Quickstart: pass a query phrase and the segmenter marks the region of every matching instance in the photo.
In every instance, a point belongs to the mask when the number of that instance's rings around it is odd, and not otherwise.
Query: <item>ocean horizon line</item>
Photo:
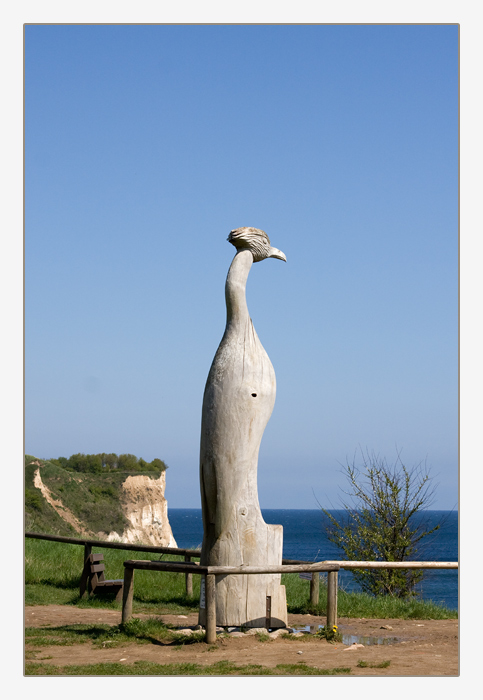
[[[272,508],[260,507],[261,511],[309,511],[319,511],[326,510],[330,512],[341,511],[343,512],[347,509],[341,508],[302,508]],[[430,508],[426,509],[422,509],[417,513],[430,512],[448,512],[446,513],[458,512],[459,508]],[[197,507],[188,507],[168,506],[168,510],[193,510],[202,511],[201,506]]]

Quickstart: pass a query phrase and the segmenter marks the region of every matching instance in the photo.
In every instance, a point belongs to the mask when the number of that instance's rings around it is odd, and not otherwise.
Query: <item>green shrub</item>
[[[337,624],[330,627],[326,625],[323,627],[321,627],[315,636],[326,639],[329,643],[342,642],[342,635],[339,633]]]
[[[38,511],[42,511],[43,505],[43,500],[39,491],[35,489],[25,488],[25,506],[27,510],[32,508]]]
[[[88,486],[90,493],[97,497],[107,497],[111,498],[119,495],[118,491],[111,485],[100,485],[92,484]]]
[[[354,464],[345,466],[344,473],[349,483],[348,495],[352,498],[350,504],[343,503],[344,517],[337,517],[325,509],[321,509],[327,519],[327,536],[345,555],[346,560],[401,562],[416,559],[419,542],[439,528],[441,524],[428,528],[419,513],[430,506],[432,497],[430,475],[419,465],[413,469],[407,469],[398,457],[393,467],[389,466],[386,461],[373,454],[363,458],[362,470],[357,469]],[[424,577],[421,569],[359,569],[352,572],[363,591],[375,595],[384,595],[405,598],[415,595],[415,586]]]

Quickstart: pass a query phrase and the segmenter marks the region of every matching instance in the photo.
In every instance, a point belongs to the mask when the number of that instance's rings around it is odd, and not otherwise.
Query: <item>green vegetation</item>
[[[25,527],[27,531],[66,536],[77,536],[74,528],[61,517],[45,499],[34,483],[35,471],[41,467],[40,474],[43,483],[49,490],[55,500],[59,500],[87,529],[94,533],[115,531],[121,534],[128,525],[122,509],[123,494],[122,485],[128,476],[143,475],[158,478],[167,467],[162,460],[156,459],[149,463],[132,455],[106,455],[73,455],[70,459],[62,458],[50,460],[42,460],[29,455],[25,456]],[[118,461],[109,461],[110,456]]]
[[[134,618],[126,624],[112,625],[96,623],[26,629],[26,675],[81,675],[258,676],[301,676],[350,674],[350,668],[321,669],[302,662],[295,664],[280,664],[274,668],[256,664],[240,665],[227,661],[205,665],[193,663],[162,664],[144,661],[59,666],[41,662],[51,659],[47,647],[70,646],[86,643],[97,649],[113,648],[128,644],[146,644],[169,645],[175,650],[187,645],[203,643],[204,651],[217,650],[223,639],[207,648],[204,630],[188,636],[181,634],[173,627],[154,618],[147,619]],[[94,532],[124,529],[124,522],[121,507],[122,484],[128,474],[112,466],[98,474],[92,466],[85,470],[68,469],[58,459],[49,462],[27,456],[25,487],[26,523],[29,530],[55,534],[76,535],[44,498],[33,482],[37,465],[30,462],[42,461],[41,476],[49,491]],[[25,592],[27,605],[50,604],[74,605],[79,608],[100,608],[121,609],[121,602],[93,596],[80,600],[79,587],[84,551],[82,546],[25,538]],[[200,576],[193,576],[193,597],[186,596],[184,575],[175,573],[137,570],[135,574],[133,613],[158,614],[162,613],[183,614],[199,611]],[[339,589],[338,600],[338,617],[444,619],[457,617],[457,613],[414,597],[401,598],[396,595],[375,595],[367,593],[348,593]],[[327,615],[327,589],[326,576],[321,576],[319,605],[311,606],[309,592],[310,582],[294,574],[281,576],[286,589],[289,613],[308,613]],[[103,554],[107,578],[123,578],[125,559],[161,559],[163,555],[107,548],[100,545],[94,550]],[[341,641],[338,629],[323,627],[316,636],[331,642]],[[388,668],[390,661],[373,664],[360,660],[359,668]],[[269,641],[268,634],[257,633],[257,642]],[[300,638],[290,637],[299,643],[314,638],[308,635]],[[183,561],[182,557],[164,555],[165,559]]]
[[[190,663],[164,664],[138,661],[132,664],[114,663],[92,664],[60,667],[38,663],[36,648],[41,649],[48,646],[71,646],[76,644],[91,643],[96,649],[113,648],[132,642],[139,644],[169,644],[179,648],[183,646],[204,642],[205,636],[204,632],[194,633],[188,637],[179,633],[170,626],[156,619],[139,620],[134,618],[129,623],[112,626],[105,624],[86,625],[80,624],[43,628],[27,628],[25,632],[25,641],[28,648],[27,653],[26,675],[268,675],[334,675],[351,673],[349,668],[322,669],[310,666],[303,662],[295,664],[279,664],[274,669],[259,665],[251,665],[240,666],[228,661],[220,661],[210,665],[202,665]],[[205,651],[217,650],[219,645],[214,645]],[[45,656],[38,659],[43,661],[52,657]]]
[[[34,486],[34,475],[37,465],[28,463],[36,460],[32,457],[26,458],[25,477],[25,526],[27,531],[33,531],[51,534],[67,536],[74,536],[75,532],[73,528],[61,518],[42,496],[40,490]]]
[[[415,597],[408,599],[403,599],[391,596],[376,596],[362,592],[348,592],[339,587],[338,594],[338,617],[350,617],[386,619],[455,619],[458,615],[457,611],[445,608],[435,603]],[[319,603],[315,606],[311,605],[309,591],[310,582],[301,579],[295,574],[282,574],[282,582],[286,587],[289,613],[325,615],[327,608],[327,578],[323,574],[320,578]]]
[[[256,635],[257,641],[262,642],[267,642],[272,641],[272,640],[269,635],[268,631],[266,632],[257,632]]]
[[[25,538],[25,583],[26,605],[45,604],[72,604],[82,607],[98,607],[120,609],[122,604],[93,596],[85,600],[79,599],[79,583],[83,565],[83,546]],[[198,610],[199,604],[200,576],[193,576],[193,598],[187,598],[185,591],[184,575],[170,572],[135,571],[135,582],[134,612],[159,612],[160,608],[167,612],[183,614],[187,610]],[[107,578],[123,578],[124,572],[123,562],[128,559],[158,560],[164,557],[172,561],[184,561],[182,557],[141,552],[133,550],[124,550],[96,547],[93,551],[103,553]]]
[[[107,663],[60,666],[41,662],[49,659],[47,647],[89,643],[96,649],[114,648],[127,643],[169,645],[174,649],[180,649],[186,645],[203,643],[203,651],[209,651],[204,642],[204,630],[188,636],[179,633],[173,626],[152,617],[145,619],[133,618],[127,624],[111,625],[98,623],[69,625],[54,627],[27,627],[25,634],[27,664],[25,668],[26,675],[181,675],[228,675],[335,675],[351,673],[349,668],[322,669],[301,663],[293,664],[281,664],[273,668],[260,665],[238,665],[225,661],[207,665],[191,663],[161,664],[148,662],[122,663]],[[83,563],[83,546],[25,538],[25,588],[27,605],[40,604],[61,604],[74,605],[79,608],[105,608],[121,610],[121,603],[94,596],[84,599],[79,599],[79,581]],[[159,615],[163,613],[184,614],[197,611],[199,607],[200,576],[193,576],[193,598],[186,597],[184,574],[136,570],[135,576],[133,612]],[[445,619],[457,616],[456,612],[447,610],[427,602],[413,600],[407,601],[386,596],[339,592],[339,617]],[[289,612],[309,612],[326,615],[327,586],[324,579],[320,586],[320,604],[314,608],[309,603],[309,581],[300,579],[296,573],[282,576],[286,588]],[[159,559],[161,555],[98,547],[94,549],[103,553],[108,576],[116,579],[123,577],[123,562],[127,559]],[[338,629],[324,630],[318,636],[331,641],[338,641]],[[310,635],[298,638],[290,637],[299,643],[314,638]],[[181,556],[165,555],[170,560],[181,560]],[[257,641],[265,641],[269,636],[258,634]],[[385,668],[390,662],[384,662],[377,667]],[[211,649],[219,649],[221,639]],[[361,661],[362,667],[368,662]]]
[[[43,500],[38,490],[36,490],[29,488],[25,488],[25,505],[28,510],[34,509],[35,511],[42,512]]]
[[[316,635],[318,637],[326,639],[329,643],[342,642],[342,635],[338,631],[338,627],[336,624],[329,628],[327,625],[321,628],[320,628]]]
[[[130,454],[125,454],[117,455],[113,453],[85,454],[83,453],[78,453],[68,458],[62,457],[56,459],[50,458],[50,462],[66,470],[84,473],[100,474],[116,470],[127,472],[144,473],[165,471],[168,467],[163,460],[156,458],[149,462]]]
[[[328,521],[327,531],[329,539],[343,551],[347,560],[400,562],[417,559],[418,542],[439,528],[440,524],[428,530],[422,517],[414,518],[431,504],[430,475],[419,466],[409,471],[402,463],[398,455],[396,462],[392,467],[374,454],[363,457],[363,471],[350,464],[343,468],[350,487],[348,493],[351,498],[351,504],[343,503],[346,519],[340,522],[329,511],[322,509]],[[354,577],[364,592],[379,596],[406,598],[415,595],[415,586],[423,578],[423,571],[411,569],[362,569],[353,571]]]
[[[79,582],[83,564],[83,547],[79,546],[25,538],[25,583],[26,601],[27,605],[44,604],[69,604],[81,607],[97,607],[119,609],[122,604],[93,596],[83,600],[79,599]],[[136,571],[135,576],[133,609],[134,613],[167,612],[181,614],[199,609],[200,576],[193,576],[193,598],[186,597],[184,575],[170,572]],[[419,619],[449,619],[457,617],[457,612],[417,598],[406,600],[388,596],[374,596],[364,593],[349,593],[339,589],[338,598],[338,617],[347,617]],[[319,604],[315,607],[310,604],[309,582],[299,578],[297,574],[284,574],[281,579],[286,588],[289,613],[312,613],[320,615],[326,615],[327,595],[326,579],[321,577]],[[128,559],[160,559],[162,555],[140,552],[96,547],[95,551],[103,552],[107,578],[123,578],[123,562]],[[171,561],[183,559],[172,555],[163,555]]]
[[[45,647],[66,646],[87,643],[98,649],[112,648],[130,643],[168,645],[177,650],[186,645],[203,643],[203,651],[217,650],[223,640],[208,648],[203,630],[188,636],[179,633],[172,625],[168,625],[154,618],[140,620],[136,617],[125,625],[83,624],[26,629],[26,675],[170,675],[237,676],[242,675],[299,676],[350,674],[350,668],[321,669],[302,662],[295,664],[280,664],[274,668],[256,664],[240,665],[227,661],[206,665],[191,663],[158,664],[150,662],[116,663],[58,666],[39,662],[51,659]],[[124,529],[125,523],[121,508],[122,484],[130,473],[139,474],[139,459],[136,470],[124,471],[108,462],[98,471],[94,461],[86,461],[88,468],[80,469],[59,460],[46,461],[27,456],[25,472],[26,529],[40,532],[75,536],[75,532],[46,501],[34,484],[35,472],[41,462],[41,478],[53,496],[94,532]],[[52,604],[74,605],[79,608],[103,608],[121,610],[121,602],[93,596],[80,600],[79,587],[84,551],[82,546],[25,538],[25,592],[27,605]],[[193,597],[186,597],[184,574],[138,570],[135,574],[133,613],[159,614],[163,613],[182,614],[197,612],[199,607],[200,576],[193,576]],[[338,590],[338,617],[445,619],[458,617],[456,612],[416,598],[385,594],[351,593]],[[282,583],[286,586],[288,613],[310,613],[326,616],[327,590],[326,576],[321,576],[319,605],[311,606],[309,592],[310,583],[294,574],[282,575]],[[162,559],[163,555],[128,550],[117,550],[100,546],[94,550],[103,554],[107,578],[122,578],[124,573],[123,562],[127,559]],[[341,641],[341,637],[336,626],[330,629],[323,627],[316,636],[331,642]],[[388,668],[390,661],[374,664],[360,660],[359,668]],[[258,643],[270,640],[267,634],[257,633]],[[299,642],[315,638],[308,635],[300,638],[284,635]],[[164,555],[169,561],[184,560],[173,555]],[[122,466],[133,466],[134,462],[119,460]],[[153,470],[146,468],[146,473],[153,477]]]
[[[84,624],[75,624],[56,627],[41,628],[29,627],[25,631],[25,642],[31,646],[70,646],[75,644],[91,642],[95,648],[104,648],[108,645],[112,648],[131,642],[142,644],[163,643],[168,644],[175,643],[179,645],[193,644],[204,640],[205,635],[204,631],[196,632],[189,636],[181,634],[169,625],[163,623],[157,619],[142,620],[135,618],[127,623],[114,626],[103,624],[88,625]]]
[[[379,663],[372,663],[361,660],[359,660],[357,665],[358,667],[363,668],[387,668],[390,666],[391,662],[390,660],[383,661]]]
[[[26,664],[25,675],[85,675],[106,676],[110,675],[169,676],[221,676],[254,675],[273,676],[298,675],[302,676],[321,675],[333,675],[350,674],[350,667],[341,667],[330,669],[322,669],[302,663],[296,664],[280,664],[273,668],[254,664],[242,666],[229,661],[220,661],[210,665],[205,665],[190,663],[162,664],[144,661],[137,661],[132,664],[114,663],[104,663],[78,666],[72,665],[62,667],[31,662]]]

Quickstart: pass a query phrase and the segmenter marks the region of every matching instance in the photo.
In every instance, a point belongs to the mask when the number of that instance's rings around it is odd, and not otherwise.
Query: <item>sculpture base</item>
[[[285,586],[281,585],[281,574],[242,574],[238,575],[220,575],[216,577],[216,625],[224,627],[233,626],[250,628],[257,627],[282,628],[287,626],[288,622]],[[265,547],[258,548],[251,560],[242,562],[247,565],[282,565],[282,555],[283,529],[281,525],[267,525],[263,522],[265,534]],[[206,613],[204,599],[204,591],[202,587],[200,599],[199,624],[206,626]],[[225,559],[224,561],[209,561],[210,565],[241,565]]]
[[[285,628],[288,622],[285,586],[280,585],[280,575],[262,574],[234,575],[217,577],[216,588],[216,597],[217,603],[216,626],[227,627],[255,628],[266,627],[271,629]],[[206,626],[206,611],[204,607],[204,593],[202,589],[200,602],[199,621],[200,625]],[[244,600],[244,611],[240,610],[240,600]]]

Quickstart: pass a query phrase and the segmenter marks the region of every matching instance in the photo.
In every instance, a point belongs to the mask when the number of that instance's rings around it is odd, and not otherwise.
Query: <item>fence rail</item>
[[[69,544],[84,546],[84,566],[80,581],[80,596],[84,597],[89,593],[90,579],[91,581],[90,572],[89,557],[92,552],[92,547],[134,551],[157,554],[170,554],[184,557],[185,562],[190,563],[192,558],[200,558],[201,551],[197,549],[174,548],[152,545],[131,544],[120,542],[110,542],[102,540],[97,540],[85,538],[77,538],[39,533],[26,532],[25,537],[59,542]],[[193,594],[192,573],[186,571],[185,576],[185,581],[186,595],[190,598]]]
[[[38,533],[26,532],[24,537],[62,542],[69,544],[100,547],[106,548],[157,553],[165,553],[183,556],[199,557],[202,552],[198,549],[189,549],[166,547],[154,545],[150,545],[132,544],[120,542],[114,542],[84,538],[76,538],[54,535],[49,535]]]
[[[190,560],[201,556],[201,551],[197,549],[170,548],[151,545],[139,545],[82,538],[75,538],[27,532],[25,537],[59,542],[84,546],[84,571],[93,547],[118,549],[184,556],[185,562],[154,561],[146,560],[128,560],[124,562],[124,582],[122,616],[122,622],[127,621],[132,615],[134,569],[178,572],[185,574],[187,596],[192,594],[192,574],[205,576],[206,606],[206,642],[212,644],[216,638],[216,607],[215,598],[216,576],[223,575],[249,575],[267,573],[295,573],[311,575],[310,596],[311,605],[319,602],[319,572],[327,572],[327,626],[337,625],[337,608],[338,570],[343,569],[458,569],[458,562],[410,561],[403,562],[339,561],[307,562],[299,560],[283,559],[281,566],[243,566],[239,567],[217,566],[204,566]],[[86,593],[81,584],[81,596]]]
[[[339,561],[337,562],[326,562],[329,563],[338,563],[340,567],[344,569],[360,569],[364,568],[373,569],[453,569],[458,569],[458,562],[412,561],[396,562],[372,561]]]
[[[199,606],[205,608],[206,618],[206,642],[211,645],[216,639],[216,577],[224,575],[249,575],[265,573],[288,573],[311,572],[317,575],[317,583],[320,572],[328,572],[327,625],[332,626],[337,623],[337,573],[340,567],[337,562],[329,562],[303,563],[274,566],[242,566],[238,567],[222,566],[206,566],[194,564],[184,564],[180,562],[159,561],[127,560],[124,564],[124,577],[122,615],[122,623],[128,622],[131,618],[134,592],[134,573],[135,569],[163,571],[188,572],[203,576],[205,580],[205,604]],[[267,611],[266,627],[271,628],[271,620]]]

